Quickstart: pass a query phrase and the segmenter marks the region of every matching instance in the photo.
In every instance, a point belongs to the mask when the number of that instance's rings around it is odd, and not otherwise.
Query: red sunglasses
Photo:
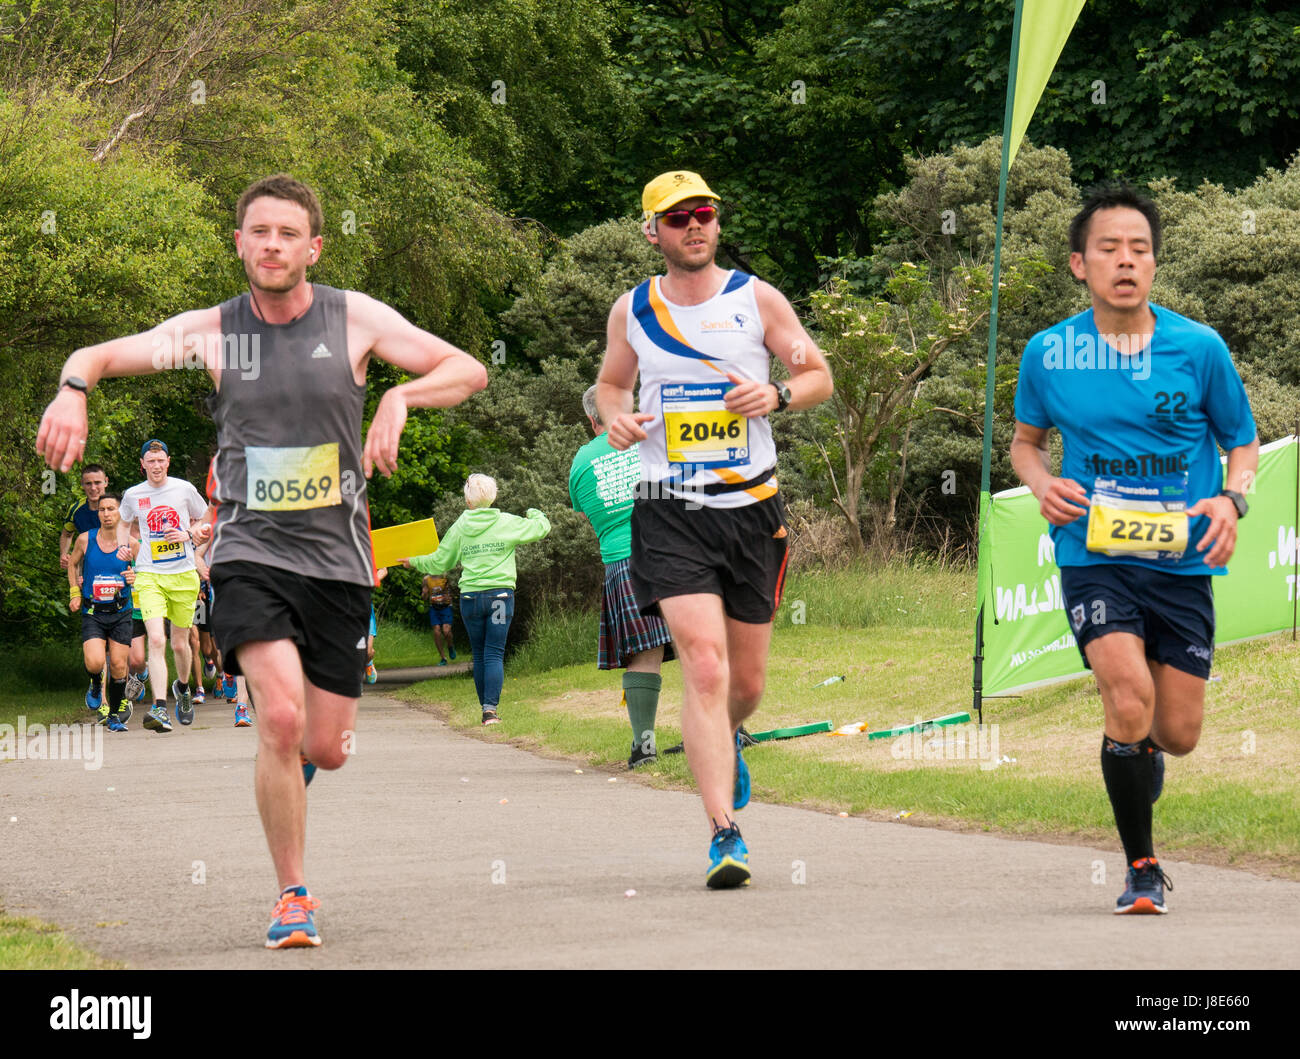
[[[668,211],[657,215],[657,221],[662,223],[671,228],[686,228],[693,217],[703,226],[718,218],[718,209],[716,205],[702,205],[691,210],[683,208]]]

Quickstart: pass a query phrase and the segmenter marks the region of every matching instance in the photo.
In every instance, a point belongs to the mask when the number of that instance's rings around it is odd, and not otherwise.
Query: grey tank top
[[[223,353],[220,387],[207,401],[218,431],[218,452],[213,468],[212,499],[220,503],[210,558],[212,565],[244,560],[321,579],[369,586],[374,583],[366,484],[361,464],[361,426],[366,387],[355,382],[348,354],[346,292],[314,283],[312,305],[303,317],[286,325],[267,324],[254,314],[247,293],[220,304]]]

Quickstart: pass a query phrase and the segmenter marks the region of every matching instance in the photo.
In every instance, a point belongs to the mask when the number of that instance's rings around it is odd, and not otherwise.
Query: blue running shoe
[[[724,829],[715,825],[709,853],[710,865],[706,875],[707,886],[713,889],[734,888],[750,884],[751,873],[748,864],[748,850],[737,827],[732,822],[730,827]]]
[[[448,653],[451,660],[456,660],[457,654],[453,646],[449,645],[448,648]]]
[[[119,712],[110,714],[107,720],[107,727],[110,732],[124,732],[128,730],[125,722],[128,715],[123,711],[119,710]]]
[[[377,681],[377,670],[373,662],[366,665],[364,678],[366,684],[374,685]]]
[[[305,755],[300,754],[300,758],[304,781],[305,786],[310,785],[318,767],[310,761]]]
[[[246,704],[242,703],[236,703],[234,715],[234,727],[248,727],[253,724],[248,714],[248,708]]]
[[[175,699],[175,706],[176,716],[179,723],[187,726],[193,723],[194,715],[192,697],[192,693],[188,691],[181,691],[181,683],[177,680],[172,683],[172,693]]]
[[[156,706],[147,713],[143,719],[142,724],[147,730],[162,732],[169,732],[173,729],[168,717],[165,705],[161,706]]]
[[[733,792],[733,809],[738,810],[743,809],[748,803],[750,799],[750,774],[741,752],[741,736],[736,734],[736,765],[735,782]]]
[[[1126,889],[1117,902],[1114,914],[1166,914],[1167,910],[1163,894],[1164,889],[1174,890],[1172,883],[1159,866],[1155,857],[1136,860],[1129,869]]]
[[[1151,751],[1152,776],[1151,799],[1152,805],[1158,800],[1162,792],[1165,775],[1165,754],[1159,749],[1152,746]]]
[[[92,685],[85,694],[85,704],[87,709],[92,712],[99,712],[102,702],[102,688],[100,692],[95,692]]]
[[[204,674],[207,679],[213,679],[216,674],[216,664],[210,661],[206,660],[204,662]]]
[[[235,678],[223,673],[222,678],[221,693],[228,701],[233,702],[236,700],[238,692],[237,685]]]
[[[266,947],[270,949],[317,946],[321,945],[321,939],[315,928],[313,913],[319,906],[319,902],[310,896],[304,886],[289,887],[281,893],[273,914],[273,919],[267,934]]]

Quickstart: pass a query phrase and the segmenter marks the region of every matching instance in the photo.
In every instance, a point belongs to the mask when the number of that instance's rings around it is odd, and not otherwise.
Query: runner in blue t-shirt
[[[1213,329],[1148,302],[1162,232],[1155,204],[1121,184],[1095,189],[1070,225],[1071,271],[1090,291],[1092,308],[1032,337],[1023,354],[1015,403],[1016,421],[1011,463],[1050,523],[1066,608],[1084,661],[1096,676],[1106,711],[1101,769],[1129,866],[1127,885],[1115,913],[1165,913],[1164,888],[1171,888],[1152,851],[1152,806],[1163,786],[1163,751],[1185,756],[1198,742],[1214,641],[1214,605],[1209,576],[1225,573],[1258,461],[1258,439],[1247,396],[1223,340]],[[1047,435],[1056,427],[1063,441],[1061,476],[1052,475]],[[1226,487],[1217,448],[1228,451]]]

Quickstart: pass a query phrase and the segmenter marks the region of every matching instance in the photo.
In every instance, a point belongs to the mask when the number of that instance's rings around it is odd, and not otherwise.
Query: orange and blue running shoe
[[[1127,887],[1117,902],[1114,914],[1166,914],[1167,910],[1163,894],[1164,889],[1173,890],[1172,883],[1161,869],[1155,857],[1149,857],[1134,861],[1128,870]]]
[[[266,947],[272,949],[295,947],[319,946],[322,942],[314,924],[313,913],[319,906],[319,902],[310,896],[305,886],[288,887],[281,893],[273,914],[273,919],[267,934]]]
[[[234,713],[234,727],[248,727],[253,724],[248,714],[248,708],[246,704],[242,703],[236,703]]]

